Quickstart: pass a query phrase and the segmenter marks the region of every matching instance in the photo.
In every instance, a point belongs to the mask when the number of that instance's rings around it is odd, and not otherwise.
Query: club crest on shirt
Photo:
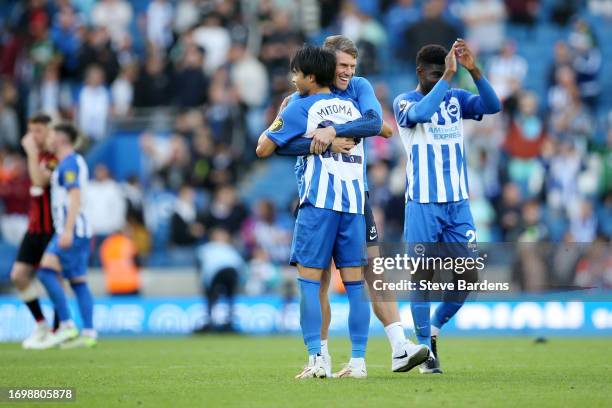
[[[458,118],[460,109],[459,106],[458,102],[455,101],[457,100],[452,100],[447,104],[446,109],[449,115],[454,118]]]
[[[404,111],[408,105],[408,101],[406,100],[400,100],[399,105],[399,109],[400,111]]]
[[[73,183],[76,179],[76,173],[72,171],[66,171],[64,175],[64,179],[65,183]]]
[[[276,119],[269,128],[269,131],[272,132],[277,132],[283,128],[284,123],[283,119],[279,117],[279,118]]]

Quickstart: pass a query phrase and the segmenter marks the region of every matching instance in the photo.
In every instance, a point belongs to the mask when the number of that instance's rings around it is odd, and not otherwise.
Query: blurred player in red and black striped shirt
[[[50,192],[50,176],[58,160],[46,150],[46,140],[50,130],[51,118],[44,114],[38,114],[28,119],[28,130],[21,142],[27,156],[28,171],[31,183],[30,192],[30,205],[28,230],[21,243],[16,261],[11,272],[11,278],[21,298],[28,307],[37,323],[37,327],[32,335],[23,342],[24,348],[30,348],[28,346],[34,339],[39,340],[45,337],[50,331],[45,321],[38,298],[39,294],[39,286],[35,284],[34,274],[46,247],[54,232],[51,213]]]

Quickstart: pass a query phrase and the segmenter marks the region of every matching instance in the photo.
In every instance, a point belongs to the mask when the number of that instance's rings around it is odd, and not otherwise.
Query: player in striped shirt
[[[477,66],[471,51],[463,40],[457,39],[449,53],[444,47],[437,45],[427,45],[419,51],[416,61],[416,71],[419,82],[416,90],[401,94],[394,100],[394,111],[403,144],[408,156],[404,240],[410,244],[438,242],[463,245],[468,251],[467,243],[475,244],[476,233],[468,199],[468,180],[463,129],[463,119],[481,120],[484,114],[493,114],[501,111],[501,102]],[[430,306],[425,295],[412,301],[411,308],[417,337],[420,343],[428,345],[432,351],[432,355],[421,367],[421,373],[441,373],[436,342],[441,327],[460,309],[467,294],[454,293],[451,301],[444,301],[437,309],[430,323]],[[449,83],[457,70],[457,61],[470,72],[480,94],[472,94],[464,90],[451,88]],[[466,250],[463,255],[470,256]]]
[[[362,117],[350,123],[336,124],[316,129],[313,133],[312,139],[300,138],[294,139],[276,150],[278,155],[302,156],[325,149],[331,144],[331,149],[342,146],[353,138],[370,137],[380,135],[387,137],[392,137],[392,129],[382,121],[382,109],[372,86],[366,78],[355,76],[358,53],[357,46],[348,38],[341,35],[326,37],[323,47],[336,55],[336,72],[331,90],[334,94],[354,100],[357,104]],[[391,368],[393,372],[405,372],[427,359],[428,351],[424,346],[415,346],[406,338],[399,314],[397,303],[392,299],[381,299],[379,293],[371,292],[372,307],[376,316],[383,325],[392,349]],[[331,358],[327,345],[331,315],[328,292],[331,276],[331,269],[327,268],[322,277],[320,294],[323,320],[322,327],[322,355],[327,372],[331,374]],[[377,244],[378,234],[372,211],[368,203],[368,188],[366,174],[367,164],[363,160],[364,182],[366,193],[364,212],[366,223],[366,243],[368,247],[368,257],[373,258],[379,255]],[[285,100],[281,107],[281,113],[285,105],[301,98],[298,91]],[[353,367],[348,363],[338,376],[350,375]],[[366,145],[363,144],[365,157]],[[302,159],[298,157],[298,166]]]
[[[47,291],[61,321],[59,328],[54,334],[32,348],[46,349],[59,345],[63,348],[92,347],[96,345],[97,334],[93,326],[93,299],[86,281],[87,268],[92,231],[86,215],[85,191],[89,179],[87,166],[82,156],[75,152],[74,146],[78,138],[78,131],[71,124],[60,124],[55,126],[49,138],[49,149],[57,155],[59,162],[51,177],[51,192],[52,208],[55,233],[46,249],[40,264],[38,276]],[[63,278],[69,280],[72,289],[76,296],[83,325],[82,336],[80,337],[71,316],[63,286]]]
[[[297,265],[299,275],[300,301],[300,321],[309,356],[308,365],[295,377],[301,379],[327,376],[321,353],[321,329],[322,319],[319,295],[321,277],[333,257],[339,269],[349,297],[349,329],[352,345],[351,364],[360,369],[353,372],[353,377],[366,377],[365,356],[368,335],[370,308],[361,274],[362,265],[366,265],[364,204],[365,198],[363,163],[363,144],[358,144],[345,153],[333,153],[329,149],[320,154],[310,154],[303,159],[297,169],[300,203],[292,245],[291,262]],[[334,77],[336,63],[334,54],[319,48],[304,45],[290,62],[294,82],[301,95],[305,96],[288,105],[267,131],[260,136],[256,152],[259,157],[266,157],[295,138],[312,137],[312,132],[324,123],[346,123],[360,118],[361,114],[353,101],[333,95],[330,90]]]

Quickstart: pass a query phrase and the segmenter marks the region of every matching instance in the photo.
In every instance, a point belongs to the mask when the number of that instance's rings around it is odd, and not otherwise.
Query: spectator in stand
[[[85,200],[87,201],[90,214],[89,218],[93,235],[93,241],[95,248],[90,259],[91,265],[96,266],[100,266],[100,254],[99,249],[104,240],[113,233],[121,232],[125,226],[126,222],[126,199],[118,183],[112,178],[108,169],[105,164],[98,164],[95,168],[94,173],[94,177],[90,182],[86,192]]]
[[[416,5],[414,0],[398,0],[388,10],[385,16],[385,26],[387,30],[390,43],[395,55],[400,56],[403,51],[405,45],[402,39],[406,30],[413,24],[420,20],[421,16],[420,10]]]
[[[153,161],[153,167],[156,172],[156,177],[161,186],[175,190],[180,188],[190,180],[191,164],[189,147],[185,138],[182,135],[174,133],[170,138],[165,137],[153,138],[147,135],[142,139],[143,145],[143,149],[147,155],[149,155]]]
[[[284,265],[289,258],[291,241],[291,230],[283,226],[278,222],[276,209],[274,204],[268,200],[262,200],[257,203],[254,219],[246,226],[243,234],[247,243],[253,250],[260,249],[265,252],[265,258],[275,265]]]
[[[234,237],[240,231],[247,216],[247,210],[239,200],[235,187],[231,185],[218,186],[213,199],[204,215],[203,220],[205,227],[210,230],[215,228],[222,227],[228,231]]]
[[[99,250],[102,267],[105,277],[106,290],[108,294],[115,296],[138,295],[140,292],[141,282],[140,278],[138,252],[135,244],[129,235],[123,232],[116,232],[105,238]]]
[[[548,202],[551,207],[564,209],[567,215],[573,210],[573,206],[576,204],[576,200],[579,196],[578,185],[578,176],[583,165],[583,161],[579,152],[572,141],[561,141],[556,144],[555,154],[550,158],[549,168],[547,176],[547,184]]]
[[[230,49],[228,57],[230,69],[230,79],[238,94],[240,102],[250,108],[256,108],[261,107],[268,97],[268,76],[264,65],[256,58],[252,56],[243,43],[234,43]]]
[[[107,29],[113,42],[119,44],[124,36],[128,32],[130,24],[132,20],[133,14],[132,8],[129,2],[124,0],[102,0],[94,5],[91,16],[94,26],[99,27],[103,27]]]
[[[581,96],[585,104],[592,110],[596,107],[598,98],[601,92],[601,88],[598,77],[602,64],[602,57],[601,52],[598,47],[597,40],[590,26],[583,20],[576,21],[570,34],[568,42],[572,50],[573,56],[572,65],[576,74],[576,79]]]
[[[602,237],[598,237],[589,248],[585,257],[578,262],[574,283],[579,286],[584,287],[612,288],[612,256],[610,250],[610,241]]]
[[[174,9],[169,0],[152,0],[149,4],[146,14],[147,30],[147,36],[149,43],[156,47],[158,49],[164,51],[170,46],[173,39],[172,36],[172,24],[174,16]]]
[[[194,245],[204,237],[205,229],[203,225],[198,219],[198,214],[195,199],[195,193],[193,188],[188,185],[183,185],[179,190],[178,197],[175,203],[170,225],[170,243],[175,246],[180,247],[184,247]]]
[[[88,30],[85,34],[85,41],[80,51],[78,65],[81,69],[80,78],[84,80],[85,74],[85,69],[90,66],[95,64],[103,67],[105,74],[105,79],[108,84],[112,83],[118,74],[119,70],[119,64],[117,55],[112,46],[108,32],[105,27],[99,27]]]
[[[231,45],[231,39],[229,31],[223,26],[220,16],[215,13],[210,13],[204,17],[202,23],[194,32],[194,39],[197,45],[205,49],[206,53],[205,66],[205,71],[210,75],[218,68],[225,64],[227,60],[227,55]]]
[[[501,201],[496,211],[499,218],[499,225],[501,232],[503,242],[512,242],[517,240],[520,231],[521,215],[521,204],[522,198],[520,189],[515,183],[507,183],[503,188]]]
[[[0,149],[7,148],[18,149],[20,136],[18,118],[14,110],[9,106],[5,104],[4,100],[0,96],[0,136]]]
[[[516,54],[516,44],[511,41],[507,41],[503,46],[500,54],[491,58],[489,66],[489,80],[492,86],[501,100],[504,100],[512,94],[512,89],[521,88],[527,73],[527,63],[524,58]]]
[[[260,7],[259,23],[262,28],[262,43],[259,58],[264,64],[269,74],[271,82],[280,81],[285,85],[288,72],[290,55],[293,47],[298,47],[304,42],[305,38],[297,26],[293,24],[289,13],[282,11],[270,11],[262,12],[261,7],[272,2],[261,2]]]
[[[570,49],[568,45],[565,41],[556,41],[554,48],[554,59],[549,69],[548,80],[548,89],[555,85],[556,81],[557,71],[564,67],[572,68],[572,54]]]
[[[50,63],[45,70],[40,85],[33,87],[30,91],[30,99],[29,104],[32,110],[45,112],[53,118],[60,118],[61,105],[62,103],[61,98],[60,71],[58,63]],[[69,97],[68,105],[64,102],[67,111],[70,112],[71,108],[71,98]]]
[[[563,110],[579,92],[576,82],[575,73],[570,67],[561,67],[556,72],[556,80],[554,85],[548,90],[548,107],[551,113],[554,113]]]
[[[519,95],[518,112],[510,114],[510,121],[507,132],[505,143],[505,150],[512,158],[527,159],[532,159],[538,156],[543,142],[547,136],[544,122],[538,114],[537,109],[538,107],[536,95],[528,92]]]
[[[208,315],[208,322],[203,326],[196,329],[195,333],[203,334],[211,331],[228,332],[235,332],[236,330],[233,325],[233,314],[234,298],[242,277],[246,274],[246,266],[245,261],[233,245],[231,235],[227,230],[220,228],[214,228],[210,233],[209,242],[197,248],[196,253],[199,272],[206,300]],[[222,324],[217,324],[213,311],[222,294],[224,295],[228,306],[228,311]]]
[[[87,191],[87,196],[88,206],[91,210],[90,220],[91,226],[94,236],[97,236],[99,241],[112,233],[122,231],[125,226],[127,210],[126,205],[126,198],[119,184],[112,177],[108,168],[105,164],[97,164],[94,170],[94,177],[90,182]]]
[[[603,203],[597,212],[597,223],[599,227],[599,233],[608,240],[612,239],[612,189],[609,189],[603,199]]]
[[[445,8],[445,0],[428,0],[423,7],[423,18],[408,29],[405,34],[404,40],[407,52],[404,57],[409,63],[413,64],[419,49],[428,44],[439,44],[449,49],[457,38],[460,37],[459,33],[456,27],[445,19],[443,15]]]
[[[134,64],[128,64],[130,65],[123,66],[119,75],[111,85],[111,97],[112,105],[111,109],[114,117],[121,118],[127,117],[131,114],[134,98],[134,83],[138,67]]]
[[[62,79],[77,80],[79,72],[79,50],[81,46],[81,39],[79,36],[79,30],[81,23],[74,8],[69,6],[65,6],[60,8],[56,16],[51,32],[51,37],[54,47],[62,54],[61,70],[60,75]]]
[[[93,65],[87,68],[85,81],[85,85],[80,92],[78,100],[78,122],[79,126],[86,136],[96,141],[101,140],[107,136],[107,125],[111,104],[110,96],[108,91],[105,86],[104,70],[99,66]]]
[[[520,284],[521,289],[528,291],[539,291],[546,290],[550,284],[550,277],[547,272],[546,261],[546,255],[543,250],[539,249],[537,243],[544,242],[548,239],[548,232],[541,218],[541,208],[539,202],[532,200],[525,203],[522,209],[521,231],[517,240],[519,243],[516,247],[517,258],[515,261],[515,268],[514,273]]]
[[[171,101],[172,89],[172,78],[163,56],[157,52],[150,50],[144,65],[140,70],[134,88],[134,108],[149,108],[165,106]]]
[[[207,103],[208,99],[208,92],[210,81],[203,71],[204,61],[204,50],[196,45],[190,45],[184,50],[182,59],[177,69],[174,79],[174,96],[178,106],[184,108],[193,108],[201,106]]]
[[[593,242],[596,238],[598,227],[597,222],[597,218],[594,212],[593,206],[590,200],[582,198],[578,200],[574,208],[569,212],[570,224],[570,231],[576,242],[584,243]]]
[[[509,17],[509,21],[513,23],[526,25],[532,27],[536,21],[540,7],[540,0],[505,0],[506,8]]]
[[[550,122],[551,122],[550,133],[556,139],[562,141],[569,141],[575,143],[583,155],[587,153],[587,145],[591,140],[594,120],[585,107],[578,93],[574,92],[570,97],[570,101],[560,109],[551,113]]]
[[[48,28],[48,16],[37,14],[35,18],[30,23],[30,29],[29,31],[31,43],[29,47],[28,56],[32,71],[32,79],[34,83],[39,83],[43,75],[45,69],[51,62],[57,62],[59,58],[50,36]]]
[[[469,0],[465,4],[461,13],[467,29],[466,38],[468,42],[478,49],[480,53],[486,56],[497,52],[501,49],[504,42],[504,36],[506,13],[504,4],[502,0]]]
[[[600,15],[605,17],[609,19],[612,18],[612,3],[608,0],[588,0],[588,7],[590,12],[595,15]]]
[[[184,0],[177,2],[176,11],[174,15],[174,30],[180,35],[187,31],[197,24],[199,20],[200,12],[198,4],[200,2],[197,0]]]

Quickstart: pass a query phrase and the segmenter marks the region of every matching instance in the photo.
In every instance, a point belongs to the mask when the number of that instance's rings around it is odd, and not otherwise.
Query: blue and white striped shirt
[[[358,143],[348,154],[328,153],[304,156],[300,158],[296,167],[296,173],[301,204],[308,202],[316,207],[329,209],[341,212],[363,214],[365,197],[363,162],[364,158],[363,143]],[[354,101],[332,94],[317,94],[295,100],[290,103],[265,133],[277,146],[282,146],[295,137],[312,137],[312,132],[324,122],[329,121],[340,124],[356,120],[362,116]]]
[[[426,123],[415,123],[406,118],[408,109],[423,98],[423,94],[417,91],[400,94],[394,101],[394,109],[396,120],[399,125],[399,133],[408,157],[406,170],[407,174],[407,184],[406,199],[422,203],[441,203],[458,201],[468,199],[468,180],[466,158],[464,147],[463,119],[482,120],[482,115],[474,106],[474,95],[461,89],[448,89],[437,110]]]
[[[75,223],[74,237],[83,238],[90,238],[92,234],[91,224],[88,220],[87,214],[86,195],[84,191],[87,188],[89,175],[87,165],[82,156],[76,153],[72,153],[60,162],[52,174],[51,181],[51,199],[53,220],[56,233],[61,234],[64,230],[69,204],[69,189],[78,188],[81,190],[81,201],[80,210]]]

